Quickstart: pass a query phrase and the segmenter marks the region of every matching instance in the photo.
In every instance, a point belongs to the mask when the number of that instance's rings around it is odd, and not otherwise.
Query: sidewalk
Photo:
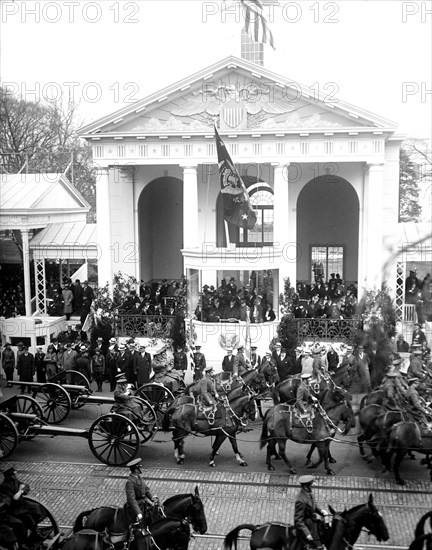
[[[236,473],[213,470],[194,471],[164,468],[146,468],[145,476],[153,492],[162,500],[177,493],[192,492],[197,484],[205,507],[208,525],[208,535],[224,535],[241,523],[259,524],[268,521],[292,522],[295,497],[299,490],[298,476],[278,475],[267,473],[240,472]],[[50,508],[58,522],[63,528],[71,525],[81,511],[104,505],[122,506],[125,502],[124,487],[128,472],[127,468],[114,468],[102,465],[34,462],[19,463],[12,461],[0,462],[2,471],[13,465],[18,470],[20,479],[30,484],[32,496],[40,500]],[[382,546],[408,546],[411,542],[415,526],[420,517],[432,508],[432,494],[429,482],[409,482],[406,486],[396,489],[393,482],[375,478],[357,477],[317,477],[314,492],[318,503],[325,508],[330,504],[338,511],[366,502],[370,493],[383,516],[390,532],[390,540]],[[190,549],[218,550],[222,548],[223,540],[198,537],[191,542]],[[374,538],[361,535],[356,548],[362,548],[361,544],[379,545]],[[239,550],[249,548],[248,543],[241,541]]]

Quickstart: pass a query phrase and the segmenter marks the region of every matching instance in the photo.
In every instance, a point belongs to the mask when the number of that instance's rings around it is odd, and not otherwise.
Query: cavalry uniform
[[[206,359],[204,354],[200,351],[201,347],[202,346],[196,346],[196,351],[193,355],[193,359],[195,367],[194,368],[194,374],[193,378],[195,382],[201,378],[202,378],[204,370],[205,370],[206,366]]]
[[[395,372],[387,373],[386,378],[383,383],[381,388],[384,394],[384,398],[388,403],[390,407],[399,409],[402,408],[403,401],[406,389],[402,380],[400,376]]]
[[[426,421],[432,419],[432,410],[425,406],[424,402],[420,396],[417,390],[419,379],[411,379],[409,382],[410,386],[406,393],[405,398],[408,403],[412,408],[410,412],[414,417],[418,421]]]
[[[408,378],[418,378],[422,380],[426,377],[426,375],[423,369],[423,365],[421,357],[421,350],[415,350],[414,355],[411,360],[407,373]]]
[[[205,373],[204,377],[199,380],[192,388],[192,392],[200,399],[203,406],[213,406],[215,403],[215,398],[217,394],[215,382],[211,375],[213,368],[209,366],[205,368]]]
[[[313,400],[313,397],[311,389],[309,385],[309,381],[313,375],[310,374],[301,374],[301,383],[297,390],[296,399],[296,406],[301,413],[307,412],[309,405]]]
[[[244,347],[240,346],[236,349],[238,349],[236,356],[234,357],[233,372],[234,376],[238,376],[249,370],[250,364],[248,360],[244,357],[243,353]]]
[[[303,545],[304,550],[321,549],[325,548],[321,545],[318,529],[318,521],[315,514],[325,515],[325,512],[318,507],[315,502],[311,487],[314,480],[314,476],[306,475],[299,478],[301,489],[298,495],[295,503],[294,518],[294,525],[297,530],[297,534]]]
[[[142,459],[136,459],[128,463],[128,467],[130,467],[131,472],[126,482],[125,488],[126,496],[125,512],[129,523],[135,522],[136,518],[140,519],[144,516],[146,525],[151,522],[148,521],[150,514],[148,508],[153,505],[153,500],[154,500],[149,487],[143,478],[139,466]]]

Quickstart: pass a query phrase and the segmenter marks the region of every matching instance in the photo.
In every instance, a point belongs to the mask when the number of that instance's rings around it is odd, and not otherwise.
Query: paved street
[[[258,524],[269,520],[286,522],[292,521],[295,496],[299,488],[296,476],[288,476],[286,466],[279,461],[274,462],[277,471],[271,473],[266,470],[265,453],[258,445],[262,422],[258,420],[250,425],[251,430],[238,436],[240,449],[249,465],[247,469],[238,466],[228,443],[224,444],[216,458],[217,469],[208,468],[210,438],[189,437],[186,441],[186,462],[184,466],[175,465],[171,435],[158,432],[153,441],[147,442],[140,451],[147,478],[154,492],[162,499],[177,493],[190,492],[198,484],[205,505],[209,528],[208,534],[220,538],[196,537],[191,544],[192,550],[199,548],[222,549],[221,537],[238,524],[248,522]],[[31,440],[20,443],[11,460],[0,463],[2,471],[11,465],[17,467],[21,475],[33,488],[32,495],[40,499],[52,510],[60,525],[70,526],[80,511],[104,504],[122,505],[124,501],[124,485],[128,469],[103,466],[91,453],[85,439],[60,436],[55,438],[39,436]],[[318,477],[315,491],[318,502],[324,506],[329,503],[338,511],[366,502],[371,491],[387,523],[391,538],[385,546],[406,548],[411,541],[415,525],[420,517],[432,508],[432,495],[428,472],[418,459],[404,461],[401,471],[408,484],[404,487],[396,486],[391,473],[382,474],[379,464],[367,464],[360,459],[356,442],[357,429],[353,429],[353,434],[332,444],[332,452],[338,462],[333,466],[336,476],[326,476],[322,466],[314,472]],[[88,427],[101,413],[108,412],[109,406],[88,406],[73,411],[63,425],[67,427]],[[304,456],[309,446],[290,443],[287,450],[295,463],[299,475],[309,472],[304,465]],[[361,535],[359,549],[376,544],[375,539]],[[6,389],[5,397],[16,392]],[[244,540],[240,548],[248,548]]]

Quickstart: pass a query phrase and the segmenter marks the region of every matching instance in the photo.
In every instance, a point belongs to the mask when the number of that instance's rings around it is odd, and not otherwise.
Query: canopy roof
[[[30,242],[30,249],[33,253],[33,257],[37,259],[47,258],[80,259],[98,259],[97,230],[97,224],[87,224],[83,222],[71,222],[69,223],[57,223],[49,224],[32,238]]]

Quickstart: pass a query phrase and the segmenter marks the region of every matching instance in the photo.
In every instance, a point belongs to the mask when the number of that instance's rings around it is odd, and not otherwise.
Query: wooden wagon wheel
[[[124,465],[135,458],[139,452],[140,444],[140,435],[138,430],[134,423],[130,419],[123,415],[115,413],[111,413],[100,416],[91,426],[89,430],[88,437],[89,445],[92,452],[100,461],[108,465]]]
[[[16,395],[16,412],[27,414],[32,414],[36,415],[39,419],[44,420],[44,414],[41,406],[36,399],[32,397],[24,395]]]
[[[159,420],[156,411],[152,405],[147,401],[137,396],[135,398],[140,402],[142,410],[142,414],[133,421],[138,430],[142,438],[140,443],[144,443],[151,439],[155,434],[158,428],[158,424]]]
[[[71,400],[67,391],[60,385],[51,383],[47,383],[34,388],[33,396],[42,408],[44,420],[48,423],[55,424],[62,422],[69,414],[71,407]]]
[[[136,390],[135,395],[150,403],[156,414],[158,426],[161,424],[166,411],[173,402],[175,397],[171,391],[161,384],[157,383],[149,383],[142,386]]]
[[[17,446],[19,440],[19,436],[18,431],[13,421],[9,417],[2,413],[0,413],[0,459],[6,459],[13,454]]]
[[[32,503],[38,504],[42,509],[46,517],[37,524],[36,531],[39,536],[44,539],[44,543],[43,547],[55,548],[56,547],[55,543],[60,539],[60,531],[57,523],[54,517],[48,508],[37,500],[27,496],[25,496],[24,499]]]

